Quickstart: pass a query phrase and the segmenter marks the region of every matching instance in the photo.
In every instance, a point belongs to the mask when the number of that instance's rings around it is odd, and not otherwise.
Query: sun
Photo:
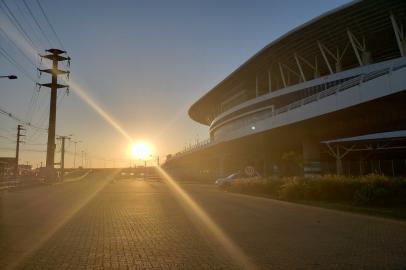
[[[150,158],[150,157],[152,153],[151,147],[149,144],[142,142],[138,142],[140,143],[136,143],[131,146],[131,154],[134,158],[141,159],[145,159],[143,160]]]

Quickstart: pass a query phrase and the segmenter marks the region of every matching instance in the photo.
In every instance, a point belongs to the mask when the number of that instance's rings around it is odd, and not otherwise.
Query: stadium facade
[[[312,175],[331,172],[344,173],[357,162],[358,174],[375,170],[368,162],[381,149],[380,159],[391,160],[392,173],[396,174],[395,170],[404,173],[406,153],[406,134],[401,131],[406,129],[406,0],[375,0],[371,1],[355,1],[328,12],[294,29],[271,43],[252,57],[192,105],[188,112],[192,119],[209,127],[210,139],[189,147],[183,151],[168,157],[165,167],[184,171],[212,173],[222,175],[247,165],[254,166],[265,175],[279,173]],[[396,150],[389,147],[387,133],[397,131],[395,139]],[[349,144],[349,137],[358,139]],[[369,134],[366,140],[360,139]]]

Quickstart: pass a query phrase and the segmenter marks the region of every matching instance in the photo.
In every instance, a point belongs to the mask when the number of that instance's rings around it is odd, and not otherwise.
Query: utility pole
[[[16,153],[15,170],[15,175],[16,179],[18,176],[18,172],[19,154],[19,149],[20,143],[22,143],[24,142],[20,140],[20,136],[21,137],[26,135],[21,134],[21,131],[25,130],[22,125],[18,125],[17,128],[17,134],[16,149]]]
[[[89,161],[88,156],[86,152],[82,150],[82,168],[89,167]]]
[[[77,147],[77,143],[81,143],[83,141],[75,141],[71,140],[74,144],[74,157],[73,164],[73,168],[76,168],[76,163]]]
[[[61,154],[60,167],[60,171],[61,175],[60,178],[62,182],[64,178],[64,164],[65,158],[64,160],[65,152],[65,141],[66,139],[70,140],[70,137],[68,136],[60,136],[57,138],[61,140]]]
[[[52,79],[51,83],[40,84],[38,85],[47,87],[51,89],[50,106],[49,122],[48,133],[47,150],[46,163],[46,177],[47,181],[51,181],[56,175],[54,168],[54,158],[56,145],[55,144],[56,115],[57,95],[57,89],[62,88],[68,88],[67,85],[58,84],[58,76],[66,73],[69,77],[70,72],[58,69],[58,63],[61,61],[68,61],[68,66],[70,63],[70,57],[65,57],[60,55],[67,52],[62,50],[56,49],[50,49],[45,51],[50,54],[43,55],[39,55],[43,58],[45,58],[52,61],[52,69],[37,69],[41,72],[48,73],[52,75]]]
[[[146,179],[147,167],[147,162],[148,161],[144,160],[144,181]]]

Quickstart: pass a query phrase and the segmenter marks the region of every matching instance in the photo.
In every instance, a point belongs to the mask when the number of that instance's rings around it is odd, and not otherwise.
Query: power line
[[[34,129],[32,134],[30,136],[33,142],[34,141],[38,141],[41,137],[46,135],[46,133],[44,133],[40,130],[38,130]],[[47,113],[45,114],[44,114],[40,122],[37,123],[37,126],[43,126],[44,123],[46,119],[45,116],[48,114],[49,110],[43,112]]]
[[[15,140],[11,138],[6,136],[0,135],[0,138],[5,139],[11,142],[15,143]]]
[[[23,2],[31,17],[34,21],[37,26],[44,37],[47,41],[50,46],[52,46],[52,44],[45,32],[43,28],[41,26],[38,21],[35,17],[31,9],[27,3],[26,0],[23,0]]]
[[[44,146],[47,144],[45,143],[25,143],[25,145],[30,145],[35,146],[36,145],[40,146]]]
[[[32,93],[30,101],[26,112],[25,119],[27,122],[31,122],[33,116],[35,111],[39,95],[39,89],[38,91],[35,84],[34,86],[33,93]]]
[[[49,113],[49,107],[45,106],[44,103],[45,102],[42,102],[44,109],[37,122],[36,121],[36,125],[41,127],[45,125],[46,117]],[[31,135],[32,140],[36,141],[37,140],[42,136],[46,134],[42,133],[38,130],[33,130],[33,132]]]
[[[58,105],[57,107],[57,111],[60,106],[61,106],[62,102],[64,99],[68,94],[69,93],[65,92],[63,94],[58,96],[57,105]]]
[[[33,113],[35,110],[36,102],[38,98],[38,93],[40,92],[35,89],[36,86],[34,85],[33,93],[32,94],[29,105],[27,110],[25,119],[29,122],[31,122],[32,117]],[[36,83],[34,77],[30,76],[26,70],[20,65],[18,63],[14,58],[3,49],[2,48],[3,54],[2,52],[3,57],[5,52],[8,55],[4,57],[8,60],[8,61],[14,65],[26,76]],[[34,66],[35,66],[34,62],[20,49],[1,27],[0,26],[1,35],[4,37],[17,48],[22,55]]]
[[[37,3],[40,8],[41,11],[47,22],[55,36],[59,44],[63,50],[65,50],[63,45],[57,33],[51,23],[48,17],[45,12],[45,11],[39,1],[40,0],[36,0]]]
[[[33,34],[33,37],[34,35],[36,41],[38,41],[39,48],[44,48],[47,46],[43,46],[43,41],[38,34],[38,32],[34,30],[33,26],[32,28],[32,23],[31,21],[27,19],[27,13],[21,6],[19,1],[15,1],[15,5],[17,8],[19,12],[22,17],[22,19],[25,23],[25,25],[29,27],[28,32]]]
[[[23,148],[19,151],[24,152],[39,152],[43,153],[47,151],[46,150],[34,149],[29,149]],[[0,147],[0,150],[11,151],[13,151],[14,153],[15,149],[16,148],[6,147]]]
[[[0,127],[0,130],[4,130],[2,131],[9,134],[13,134],[14,135],[12,130],[9,128]]]
[[[1,0],[2,3],[8,12],[7,12],[2,8],[3,11],[9,19],[10,21],[14,26],[20,33],[27,42],[27,43],[31,43],[31,44],[35,49],[36,47],[33,42],[32,40],[29,36],[13,13],[10,9],[5,1],[6,0]],[[1,4],[0,6],[1,8]]]
[[[42,112],[42,113],[37,123],[35,124],[38,126],[42,126],[44,125],[46,120],[47,120],[46,117],[49,113],[49,107],[46,107]],[[33,134],[31,136],[33,139],[33,141],[38,140],[41,135],[45,135],[43,134],[41,134],[38,130],[34,130]],[[63,95],[59,95],[58,97],[57,104],[57,111],[61,105],[63,100],[66,95],[66,91]]]
[[[23,51],[21,49],[8,35],[0,25],[0,30],[3,37],[4,37],[16,48],[17,48],[20,53],[35,67],[36,67],[36,65],[28,55]]]
[[[47,132],[47,129],[34,125],[19,118],[13,114],[1,108],[0,109],[0,114],[2,114],[22,124],[23,124],[28,127],[31,128]]]
[[[13,57],[8,54],[4,49],[0,47],[0,54],[9,62],[13,65],[24,75],[29,79],[35,83],[37,83],[37,82],[34,77],[29,74],[22,66],[15,61]]]
[[[26,69],[25,69],[3,48],[0,52],[6,59],[8,61],[24,74],[28,78],[34,82],[37,83],[34,77],[29,74]],[[36,102],[38,97],[36,89],[34,88],[28,108],[26,115],[27,122],[30,122],[31,119],[28,119],[28,115],[32,115],[33,110],[35,110]],[[4,29],[0,27],[1,35],[10,42],[10,44],[14,45],[22,55],[35,67],[36,65],[20,48],[8,35],[4,30]],[[11,22],[13,17],[18,26],[14,25],[17,29],[20,28],[28,37],[28,35],[24,30],[22,26],[12,12],[5,2],[2,0],[2,2],[11,15],[12,17],[11,19],[6,12],[6,14]],[[21,14],[21,15],[25,16],[24,15],[18,4],[17,6]],[[32,39],[30,39],[33,45]]]

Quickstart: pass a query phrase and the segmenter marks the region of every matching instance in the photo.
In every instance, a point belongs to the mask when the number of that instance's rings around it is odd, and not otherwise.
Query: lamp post
[[[82,143],[82,141],[78,140],[80,141],[73,141],[72,139],[72,141],[74,144],[74,157],[73,164],[73,168],[76,168],[76,164],[77,148],[77,143]],[[83,160],[82,162],[82,167],[83,165]]]
[[[160,166],[160,162],[159,155],[152,155],[152,154],[149,156],[151,160],[152,159],[156,158],[155,161],[157,166],[159,167]]]
[[[18,77],[15,75],[3,75],[1,76],[0,77],[1,78],[7,78],[13,80],[13,79],[17,79]]]

